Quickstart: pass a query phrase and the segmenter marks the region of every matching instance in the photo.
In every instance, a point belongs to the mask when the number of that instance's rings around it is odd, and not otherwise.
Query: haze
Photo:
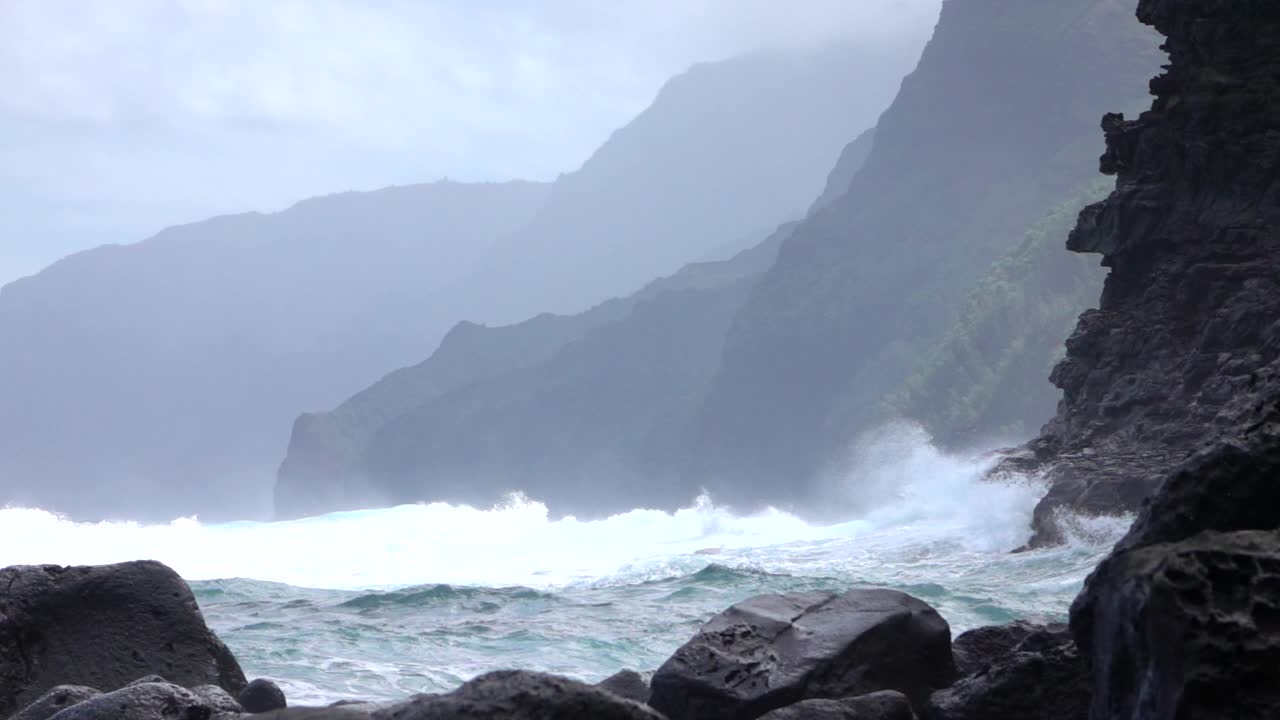
[[[520,179],[548,180],[575,168],[614,131],[646,106],[666,79],[692,65],[765,48],[815,48],[841,42],[917,53],[936,21],[939,0],[811,0],[798,4],[756,0],[681,0],[430,2],[135,0],[35,1],[0,1],[0,130],[10,141],[0,145],[0,284],[37,270],[70,252],[105,243],[134,243],[165,227],[228,212],[280,209],[307,196],[448,178],[469,181]]]

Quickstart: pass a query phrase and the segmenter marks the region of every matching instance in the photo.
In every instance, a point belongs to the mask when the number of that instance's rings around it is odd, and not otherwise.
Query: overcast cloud
[[[575,168],[615,129],[646,106],[665,79],[692,64],[761,48],[802,47],[840,41],[922,45],[936,19],[940,0],[0,0],[0,284],[39,268],[71,251],[107,242],[136,242],[164,227],[225,212],[278,209],[306,196],[452,177],[461,180],[547,179]]]

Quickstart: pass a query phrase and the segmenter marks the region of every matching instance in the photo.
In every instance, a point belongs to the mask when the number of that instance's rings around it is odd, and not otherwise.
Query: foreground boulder
[[[916,720],[916,716],[912,710],[909,700],[903,694],[893,691],[883,691],[867,695],[839,700],[806,700],[762,715],[760,720]]]
[[[761,596],[741,602],[713,618],[653,675],[650,704],[674,720],[748,720],[806,699],[839,699],[884,690],[898,690],[917,704],[923,704],[932,690],[949,685],[955,676],[948,624],[931,606],[908,595],[888,589],[858,589],[841,595],[825,592],[803,592]]]
[[[989,667],[998,660],[1008,655],[1015,647],[1029,636],[1044,629],[1044,627],[1020,620],[1003,625],[979,627],[965,632],[956,638],[952,647],[957,670],[960,677],[973,675]],[[1055,629],[1065,629],[1065,624]]]
[[[190,688],[191,692],[197,696],[216,713],[240,713],[246,711],[239,702],[219,686],[213,685],[201,685]]]
[[[238,696],[238,702],[243,708],[246,713],[264,713],[285,708],[287,704],[286,698],[282,690],[272,681],[259,678],[247,684],[240,692]]]
[[[206,625],[188,586],[174,571],[157,562],[141,561],[93,567],[15,566],[0,570],[0,625],[0,717],[4,717],[31,703],[56,685],[75,684],[107,691],[119,689],[140,676],[154,673],[183,686],[216,684],[234,695],[245,685],[244,675],[234,657]]]
[[[990,629],[969,639],[970,664],[980,655],[972,650],[978,640],[985,640],[984,652],[992,652],[1002,641],[1022,636],[1018,642],[1003,652],[984,654],[976,672],[963,678],[952,687],[933,693],[929,717],[933,720],[1039,720],[1043,718],[1058,720],[1087,720],[1090,694],[1089,676],[1068,629],[1062,625],[1038,627],[1023,622]]]
[[[353,704],[336,704],[325,707],[297,707],[278,710],[267,713],[241,717],[237,720],[368,720],[375,711],[381,709],[382,705],[366,703],[355,703]],[[214,720],[224,720],[222,717]]]
[[[9,718],[9,720],[45,720],[67,708],[102,694],[96,689],[80,686],[69,686],[65,685],[55,687],[37,699],[21,711]]]
[[[613,693],[621,697],[641,703],[647,703],[650,695],[649,678],[645,675],[633,670],[622,670],[596,684],[596,687]]]
[[[52,716],[51,720],[209,720],[213,715],[213,709],[208,706],[203,699],[190,691],[171,683],[159,682],[150,682],[130,685],[115,691],[93,697],[72,706]]]
[[[422,696],[411,701],[372,713],[373,720],[488,720],[497,718],[515,720],[662,720],[662,716],[650,708],[589,685],[549,674],[523,671],[500,671],[484,675],[466,683],[456,691],[447,694]]]

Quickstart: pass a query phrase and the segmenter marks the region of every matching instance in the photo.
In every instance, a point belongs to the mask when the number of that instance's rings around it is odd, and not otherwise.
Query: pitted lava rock
[[[1258,531],[1205,532],[1178,542],[1155,544],[1118,552],[1099,565],[1072,609],[1072,630],[1092,666],[1093,688],[1092,720],[1200,718],[1267,718],[1280,716],[1280,532]]]

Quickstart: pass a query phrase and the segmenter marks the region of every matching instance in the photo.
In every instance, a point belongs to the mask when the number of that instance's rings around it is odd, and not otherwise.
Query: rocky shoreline
[[[206,625],[190,589],[170,568],[148,560],[104,566],[14,566],[0,573],[0,715],[17,720],[79,720],[83,718],[230,720],[251,715],[273,718],[372,718],[376,720],[435,718],[647,718],[726,720],[805,718],[985,718],[991,708],[1045,708],[1049,698],[1061,699],[1061,708],[1083,708],[1080,699],[1062,690],[1084,686],[1084,667],[1064,626],[1048,627],[1020,623],[968,632],[952,641],[949,624],[927,603],[893,589],[861,588],[842,593],[804,592],[751,597],[714,617],[649,678],[626,670],[594,686],[543,673],[505,670],[486,674],[447,694],[420,695],[399,703],[345,702],[326,707],[290,708],[280,688],[263,678],[249,682],[234,657]],[[1046,692],[1028,693],[1026,688],[1047,675],[1056,680]]]
[[[973,630],[953,639],[947,622],[927,603],[897,591],[860,587],[841,594],[813,592],[753,597],[716,615],[646,681],[626,671],[595,686],[546,674],[513,670],[484,674],[450,693],[418,696],[392,704],[346,702],[323,708],[291,708],[273,684],[247,680],[232,654],[206,626],[189,588],[170,568],[145,561],[95,567],[20,566],[0,570],[0,716],[11,720],[309,718],[400,720],[465,718],[709,720],[799,719],[910,720],[1280,718],[1280,289],[1280,4],[1272,0],[1142,0],[1138,16],[1168,36],[1171,69],[1152,83],[1156,104],[1136,122],[1109,115],[1104,170],[1120,174],[1117,190],[1107,201],[1084,212],[1071,247],[1104,254],[1113,271],[1099,311],[1084,316],[1054,379],[1066,392],[1059,415],[1021,463],[1049,469],[1053,487],[1037,515],[1036,542],[1053,541],[1052,514],[1058,506],[1107,511],[1135,507],[1147,497],[1131,530],[1091,575],[1071,609],[1069,625],[1014,624]]]

